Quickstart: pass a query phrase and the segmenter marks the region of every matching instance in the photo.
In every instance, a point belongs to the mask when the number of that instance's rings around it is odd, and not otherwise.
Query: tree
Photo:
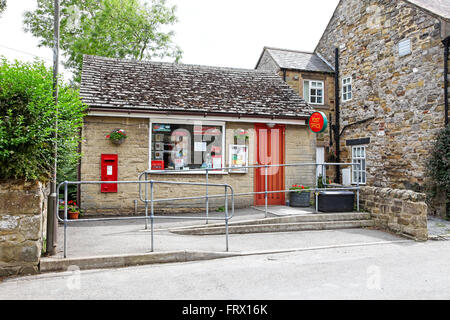
[[[54,161],[54,122],[56,115],[56,110],[52,93],[52,70],[39,61],[32,63],[9,62],[4,58],[0,58],[0,180],[5,179],[37,180],[46,181],[50,178]],[[73,167],[79,158],[77,151],[79,140],[79,129],[82,124],[83,113],[85,109],[77,91],[60,81],[59,91],[58,114],[58,167]]]
[[[66,58],[64,66],[74,72],[76,82],[80,82],[82,61],[84,54],[96,55],[114,58],[149,59],[171,57],[178,62],[182,54],[181,49],[172,42],[173,31],[162,31],[169,25],[173,25],[177,20],[175,13],[176,7],[167,7],[166,0],[150,0],[151,4],[137,0],[62,0],[61,5],[61,17],[60,44]],[[53,47],[53,24],[54,0],[37,0],[38,8],[34,11],[26,11],[24,21],[25,29],[39,39],[39,46]]]
[[[0,17],[1,15],[6,8],[6,0],[0,0]]]

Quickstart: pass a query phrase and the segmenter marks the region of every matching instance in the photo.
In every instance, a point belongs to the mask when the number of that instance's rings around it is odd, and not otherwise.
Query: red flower
[[[302,185],[301,188],[304,189],[306,188]]]
[[[109,139],[110,137],[110,135],[108,135],[105,137]]]

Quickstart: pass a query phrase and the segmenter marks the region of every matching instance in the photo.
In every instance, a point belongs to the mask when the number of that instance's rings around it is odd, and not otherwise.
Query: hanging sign
[[[320,111],[316,111],[309,117],[308,121],[308,125],[312,132],[316,133],[320,133],[324,131],[326,129],[328,121],[327,120],[325,113],[324,113]]]

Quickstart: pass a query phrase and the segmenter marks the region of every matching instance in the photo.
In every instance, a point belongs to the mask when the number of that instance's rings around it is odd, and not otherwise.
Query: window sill
[[[186,170],[182,172],[161,172],[161,170],[152,170],[148,171],[145,171],[149,174],[168,175],[182,175],[186,174],[193,175],[206,175],[206,171],[196,171]],[[223,171],[213,171],[213,169],[209,170],[208,171],[208,175],[227,175],[228,173],[229,172]]]

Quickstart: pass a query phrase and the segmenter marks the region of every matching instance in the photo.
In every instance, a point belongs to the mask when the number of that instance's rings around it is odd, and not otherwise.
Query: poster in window
[[[155,149],[156,151],[160,151],[164,150],[164,144],[160,142],[156,142],[155,145]]]
[[[162,160],[163,158],[163,152],[161,151],[155,151],[155,160]]]
[[[155,141],[158,142],[163,142],[164,138],[164,135],[162,134],[155,134]]]
[[[219,168],[218,169],[222,168],[222,157],[220,156],[213,156],[212,159],[212,165],[213,169]]]
[[[169,132],[171,131],[171,127],[170,124],[154,124],[153,127],[153,131],[156,132]]]
[[[248,166],[248,147],[245,145],[229,145],[229,161],[230,167],[234,168],[238,168]],[[247,173],[248,169],[246,168],[243,168],[239,169],[234,169],[230,170],[230,172],[234,172]]]

